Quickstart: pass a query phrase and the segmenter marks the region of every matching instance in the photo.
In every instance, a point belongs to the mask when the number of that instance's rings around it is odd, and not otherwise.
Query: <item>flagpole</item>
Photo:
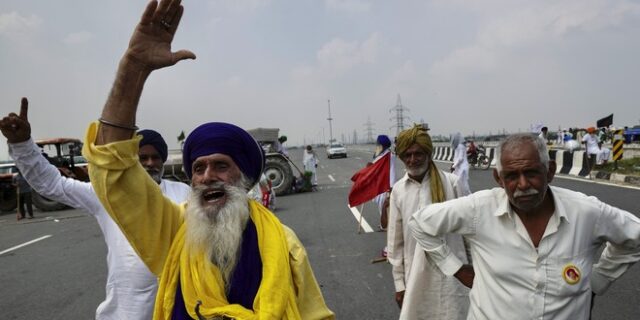
[[[364,210],[365,203],[363,203],[360,210],[360,215],[359,220],[358,229],[357,233],[360,234],[361,232],[362,226],[362,222]]]

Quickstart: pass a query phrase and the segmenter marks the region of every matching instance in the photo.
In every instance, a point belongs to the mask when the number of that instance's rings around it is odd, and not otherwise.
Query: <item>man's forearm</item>
[[[139,101],[145,82],[151,71],[147,66],[130,58],[125,55],[120,62],[114,83],[102,113],[101,119],[108,123],[116,124],[118,126],[103,124],[100,125],[96,141],[96,145],[106,144],[117,141],[130,139],[135,131],[136,113]],[[131,129],[120,128],[122,127],[130,127]]]

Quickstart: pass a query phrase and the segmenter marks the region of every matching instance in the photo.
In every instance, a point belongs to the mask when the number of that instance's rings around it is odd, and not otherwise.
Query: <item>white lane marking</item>
[[[329,174],[328,176],[331,181],[334,182],[335,182],[335,180],[333,176]]]
[[[367,233],[374,232],[370,225],[367,222],[363,217],[362,220],[362,229]],[[349,208],[353,214],[356,220],[356,222],[360,221],[361,217],[361,215],[357,208],[358,207],[349,207]]]
[[[321,169],[325,169],[325,166],[324,165],[320,165]]]
[[[356,160],[362,160],[362,158],[360,157],[355,157]]]
[[[13,251],[26,246],[45,239],[50,237],[53,235],[47,235],[42,237],[41,237],[24,243],[5,250],[0,252],[0,255]]]

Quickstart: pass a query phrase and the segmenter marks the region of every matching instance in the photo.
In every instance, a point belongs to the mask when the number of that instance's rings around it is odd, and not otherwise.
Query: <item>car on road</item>
[[[327,157],[330,159],[337,157],[347,158],[347,151],[344,145],[335,143],[328,145],[327,149]]]

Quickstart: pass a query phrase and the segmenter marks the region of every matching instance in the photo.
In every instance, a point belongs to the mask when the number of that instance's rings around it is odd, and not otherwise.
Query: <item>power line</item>
[[[395,117],[390,118],[393,122],[395,119],[395,124],[390,128],[396,128],[396,135],[403,131],[405,127],[405,121],[411,119],[405,113],[411,111],[402,105],[400,94],[397,94],[397,100],[396,105],[389,110],[389,112],[395,112]]]
[[[367,142],[369,143],[373,143],[373,135],[374,129],[373,127],[374,123],[372,123],[370,117],[368,117],[368,119],[366,123],[364,123],[366,136],[367,136]]]

